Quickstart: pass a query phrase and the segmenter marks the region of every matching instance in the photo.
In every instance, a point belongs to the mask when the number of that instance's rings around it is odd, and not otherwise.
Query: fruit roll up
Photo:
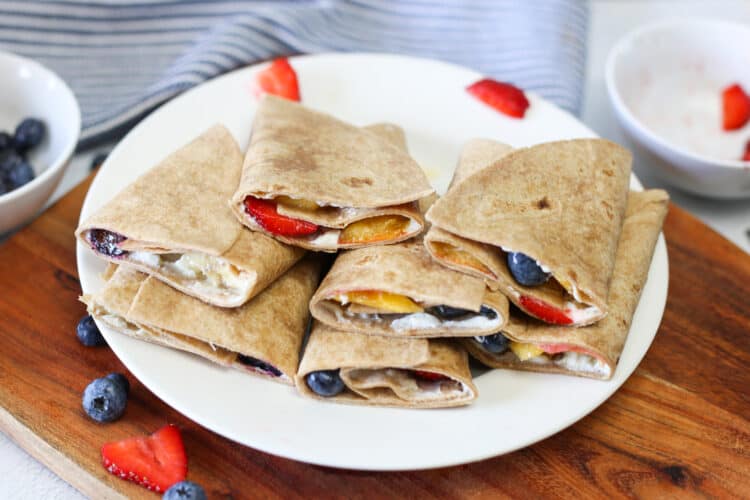
[[[421,233],[424,228],[424,220],[416,202],[434,192],[421,168],[408,154],[403,131],[395,125],[382,124],[364,128],[357,127],[290,101],[268,95],[261,100],[254,121],[250,144],[245,157],[240,183],[232,199],[232,208],[238,220],[252,230],[267,234],[285,243],[312,250],[328,252],[403,241]]]
[[[92,295],[84,295],[81,300],[87,304],[89,312],[100,322],[128,336],[192,353],[216,363],[291,385],[298,366],[300,349],[309,320],[308,302],[319,280],[320,263],[317,258],[310,256],[300,261],[265,290],[243,306],[236,308],[218,308],[179,292],[152,277],[122,266],[117,269],[101,291]]]
[[[429,338],[485,335],[500,330],[508,318],[508,300],[501,292],[489,290],[481,279],[452,270],[440,264],[430,257],[420,239],[392,245],[365,248],[341,252],[311,300],[310,309],[316,319],[333,328],[364,334],[399,337]]]
[[[298,391],[304,396],[341,403],[382,406],[421,408],[435,408],[467,405],[477,398],[478,392],[472,381],[466,352],[457,344],[447,340],[412,339],[359,335],[333,329],[315,320],[295,381]],[[321,387],[318,381],[326,378],[327,386]]]
[[[473,162],[473,173],[453,184],[450,190],[430,208],[425,217],[433,226],[424,240],[431,255],[448,267],[485,279],[491,288],[501,290],[524,313],[553,324],[580,326],[594,323],[606,316],[609,287],[626,205],[632,157],[627,150],[609,141],[597,139],[580,139],[546,143],[509,152],[503,143],[494,148],[485,141],[468,143],[460,159]],[[530,276],[511,273],[509,257],[521,257],[537,271]],[[485,167],[480,168],[483,155],[486,159]]]
[[[247,230],[235,218],[227,202],[239,182],[243,157],[231,133],[224,126],[216,125],[188,144],[175,151],[128,186],[81,224],[76,231],[77,238],[100,258],[144,272],[191,296],[220,307],[238,307],[262,291],[303,256],[305,250],[285,245],[260,233]]]
[[[529,317],[516,310],[511,310],[510,320],[502,329],[502,337],[491,342],[482,342],[483,339],[461,339],[464,345],[472,356],[491,367],[557,373],[608,380],[612,378],[627,338],[636,308],[649,271],[656,242],[668,209],[668,194],[661,190],[651,190],[642,192],[631,192],[614,267],[609,296],[609,315],[594,325],[577,328],[550,325]]]

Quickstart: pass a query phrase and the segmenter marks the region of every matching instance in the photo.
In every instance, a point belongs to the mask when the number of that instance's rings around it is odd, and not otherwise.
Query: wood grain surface
[[[90,179],[71,193],[0,247],[0,429],[82,492],[96,498],[155,498],[159,496],[108,474],[100,464],[99,448],[103,442],[151,432],[170,421],[182,427],[189,459],[189,479],[202,483],[211,498],[275,498],[463,497],[482,498],[525,497],[727,497],[750,498],[750,256],[674,205],[664,223],[670,262],[669,295],[662,325],[644,361],[619,391],[593,413],[566,430],[524,450],[476,463],[428,471],[376,473],[340,470],[304,464],[265,454],[229,441],[197,425],[165,405],[129,374],[108,348],[85,348],[76,341],[75,326],[86,310],[77,300],[80,290],[76,270],[73,232]],[[133,386],[124,418],[113,424],[99,426],[86,417],[80,405],[82,391],[90,380],[112,371],[127,373]],[[486,432],[503,432],[502,423]]]

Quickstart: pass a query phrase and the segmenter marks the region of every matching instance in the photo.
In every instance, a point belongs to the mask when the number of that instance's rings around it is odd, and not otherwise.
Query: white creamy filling
[[[541,365],[548,365],[553,364],[574,372],[583,373],[589,373],[609,377],[610,373],[610,367],[605,363],[593,356],[577,352],[569,351],[554,357],[548,354],[543,354],[521,361],[524,363],[531,363]]]
[[[337,229],[325,228],[321,233],[317,235],[313,238],[307,241],[312,245],[322,247],[335,247],[338,243],[339,237],[341,230]]]
[[[596,357],[581,353],[569,351],[564,353],[560,358],[554,360],[554,363],[573,371],[597,374],[598,375],[609,376],[610,372],[610,367]]]
[[[406,315],[391,322],[391,328],[396,331],[417,330],[425,330],[439,328],[472,329],[499,329],[501,321],[499,315],[492,319],[480,314],[473,315],[464,319],[452,320],[443,320],[429,313],[414,313]]]
[[[564,310],[575,323],[587,322],[599,315],[600,311],[598,307],[594,306],[581,307],[581,303],[567,302],[564,308]]]
[[[250,290],[251,282],[249,274],[239,269],[223,258],[195,252],[180,254],[158,254],[140,251],[135,251],[128,254],[128,259],[141,264],[152,270],[168,275],[177,276],[190,282],[189,287],[197,291],[202,291],[212,295],[219,294],[223,295],[244,296]]]

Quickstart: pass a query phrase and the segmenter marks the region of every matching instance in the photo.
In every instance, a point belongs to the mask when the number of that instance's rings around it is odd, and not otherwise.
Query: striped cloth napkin
[[[588,11],[587,0],[456,0],[452,1],[406,0],[209,1],[193,0],[3,0],[0,4],[0,49],[33,58],[53,69],[67,81],[79,99],[83,115],[82,148],[121,135],[149,110],[183,91],[226,71],[282,54],[346,51],[399,53],[443,60],[468,66],[484,74],[536,92],[572,112],[579,112],[585,68],[585,48]]]

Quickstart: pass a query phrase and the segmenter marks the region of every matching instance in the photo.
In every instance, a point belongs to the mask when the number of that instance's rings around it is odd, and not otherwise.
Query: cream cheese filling
[[[404,314],[394,313],[369,313],[353,312],[344,307],[348,302],[348,297],[344,294],[337,296],[343,302],[332,301],[335,305],[339,305],[343,307],[335,307],[335,313],[338,321],[349,323],[351,319],[357,319],[379,323],[390,322],[389,327],[397,332],[420,330],[429,330],[441,328],[467,329],[498,330],[501,326],[503,319],[495,310],[495,318],[489,318],[479,313],[472,313],[460,319],[447,320],[426,312],[421,312]]]
[[[556,355],[542,354],[522,361],[510,351],[504,353],[513,356],[516,361],[520,361],[524,363],[532,363],[542,365],[556,365],[576,373],[587,373],[609,377],[611,371],[609,365],[594,356],[582,353],[571,351],[560,353]]]
[[[239,269],[224,258],[196,252],[159,254],[141,251],[134,251],[127,254],[126,259],[140,264],[155,272],[159,273],[179,281],[184,281],[190,289],[202,294],[214,296],[218,295],[222,296],[243,297],[248,293],[252,285],[252,278],[251,274]]]

